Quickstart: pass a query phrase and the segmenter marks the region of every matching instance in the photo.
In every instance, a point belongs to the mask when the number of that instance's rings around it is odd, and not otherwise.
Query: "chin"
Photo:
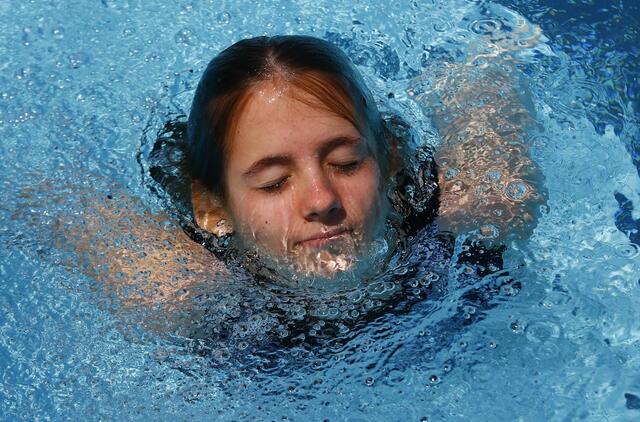
[[[356,258],[353,254],[342,253],[336,254],[326,250],[321,250],[306,254],[302,257],[298,257],[295,262],[295,266],[296,272],[306,276],[316,276],[328,278],[334,277],[338,274],[348,271],[353,268]]]

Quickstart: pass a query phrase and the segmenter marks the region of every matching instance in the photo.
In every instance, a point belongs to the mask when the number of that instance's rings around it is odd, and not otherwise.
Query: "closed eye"
[[[276,193],[282,190],[286,183],[289,177],[290,176],[287,176],[282,178],[268,183],[258,188],[260,190],[267,193]]]
[[[344,174],[351,174],[358,170],[361,166],[364,160],[354,160],[346,162],[339,163],[335,163],[331,164],[336,170]]]

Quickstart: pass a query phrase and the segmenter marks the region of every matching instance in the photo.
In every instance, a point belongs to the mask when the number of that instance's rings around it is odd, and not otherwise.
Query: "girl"
[[[329,42],[306,36],[282,36],[245,39],[226,49],[210,62],[197,88],[188,122],[189,164],[192,176],[192,204],[197,225],[219,236],[233,233],[238,249],[255,252],[265,261],[306,274],[332,276],[360,261],[371,267],[372,246],[383,234],[386,219],[407,205],[390,199],[398,189],[398,179],[409,170],[400,153],[401,141],[390,135],[369,91],[345,54]],[[436,208],[440,229],[450,231],[477,229],[489,242],[531,223],[534,215],[530,206],[543,198],[534,189],[537,169],[527,157],[520,133],[528,113],[518,101],[516,87],[504,74],[484,69],[485,82],[491,77],[491,83],[482,87],[472,74],[460,75],[455,82],[461,87],[442,96],[435,120],[445,140],[435,159],[439,167],[438,178],[424,170],[414,182],[424,190],[422,207]],[[417,213],[404,213],[403,218],[418,218]],[[430,201],[440,187],[439,202]]]

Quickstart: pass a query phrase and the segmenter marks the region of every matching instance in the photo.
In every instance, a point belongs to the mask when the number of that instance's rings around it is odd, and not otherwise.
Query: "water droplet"
[[[370,377],[367,377],[365,380],[365,385],[370,386],[372,386],[375,382],[374,378]]]
[[[436,375],[434,374],[430,376],[429,379],[432,384],[438,383],[439,381],[439,377]]]

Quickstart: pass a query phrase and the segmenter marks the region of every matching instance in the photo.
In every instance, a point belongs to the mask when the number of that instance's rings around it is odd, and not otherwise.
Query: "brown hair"
[[[387,144],[380,115],[371,94],[366,88],[361,77],[351,62],[341,50],[327,41],[307,36],[277,36],[273,37],[260,37],[239,41],[218,54],[208,65],[197,87],[188,121],[188,161],[192,175],[222,199],[224,193],[223,184],[224,158],[228,149],[229,135],[252,94],[252,88],[263,81],[278,80],[310,96],[313,102],[306,96],[295,97],[311,106],[323,108],[349,121],[367,138],[372,138],[374,152],[382,168],[386,167]],[[290,90],[294,96],[296,90]]]

